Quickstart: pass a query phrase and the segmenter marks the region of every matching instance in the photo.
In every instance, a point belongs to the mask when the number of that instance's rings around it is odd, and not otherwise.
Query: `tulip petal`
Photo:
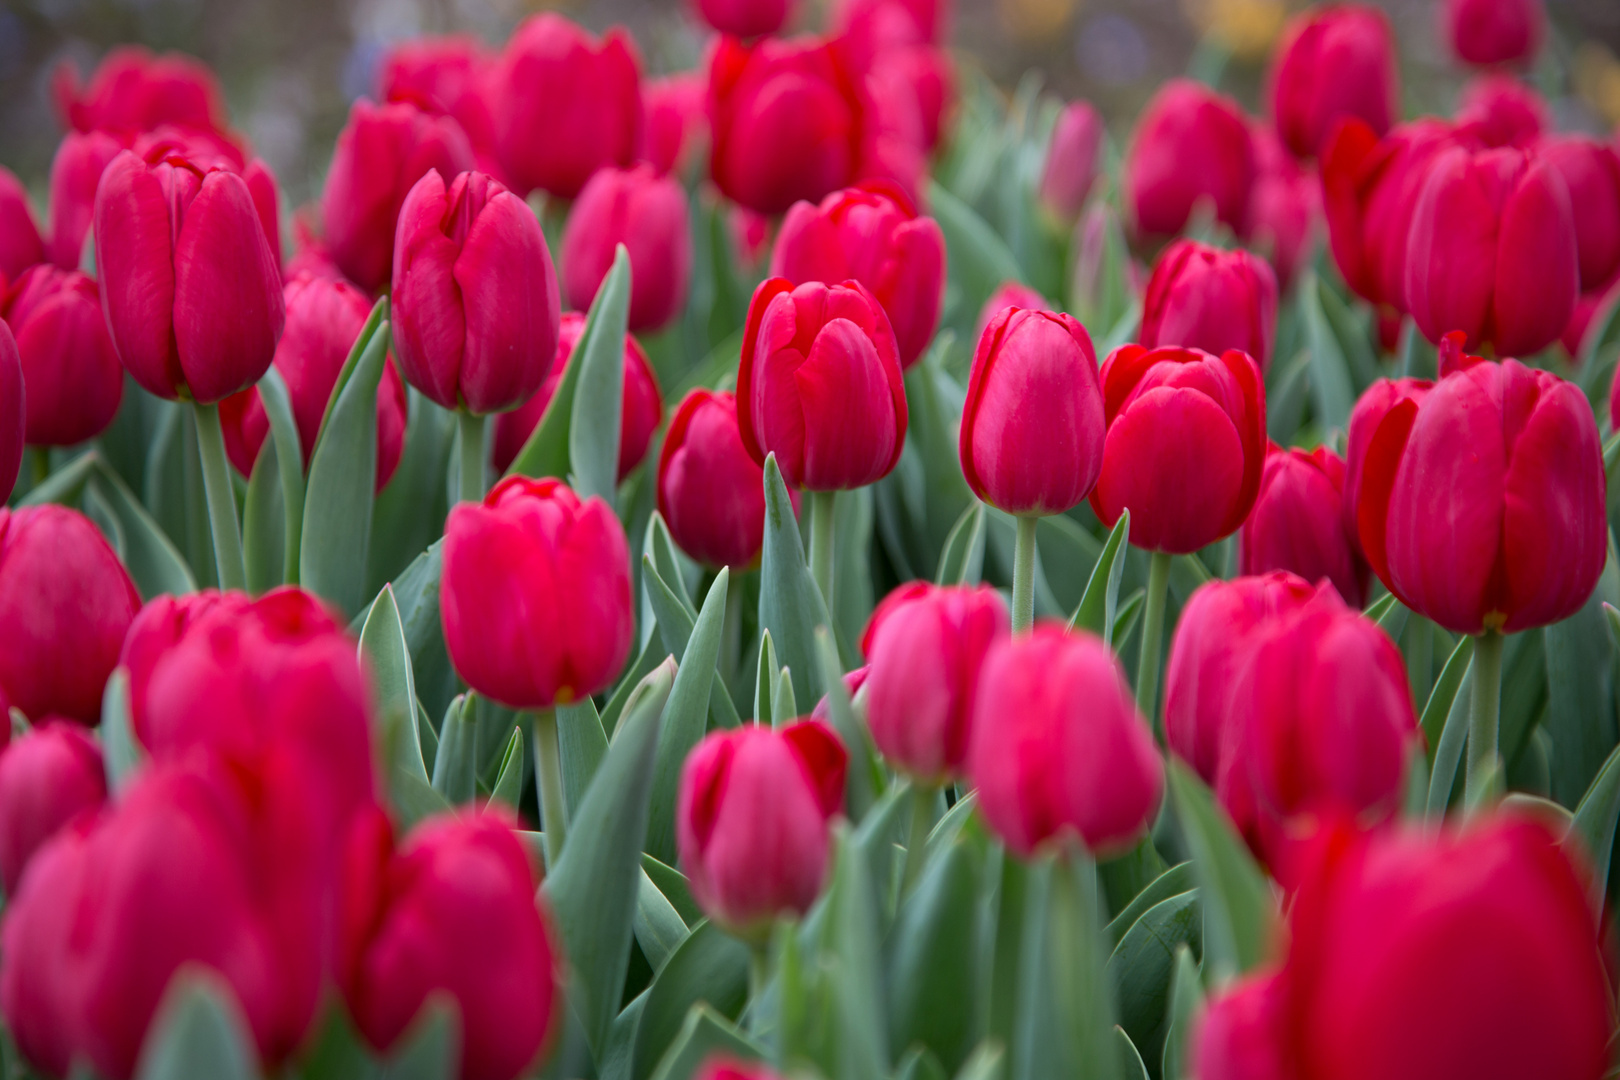
[[[1417,323],[1432,342],[1451,330],[1463,330],[1468,336],[1467,348],[1477,349],[1489,328],[1498,246],[1498,212],[1478,180],[1473,176],[1467,151],[1452,149],[1434,160],[1413,213],[1406,265],[1406,300]]]
[[[1535,161],[1508,198],[1501,217],[1498,251],[1495,258],[1494,313],[1495,347],[1501,355],[1524,356],[1538,351],[1558,338],[1574,310],[1579,290],[1579,267],[1574,220],[1562,179],[1550,164]]]
[[[174,399],[185,378],[175,340],[174,315],[176,288],[170,208],[161,183],[135,154],[125,151],[112,161],[104,173],[95,204],[96,261],[102,284],[102,304],[121,360],[140,386],[162,398]]]
[[[474,224],[454,264],[453,275],[459,290],[467,338],[458,381],[467,408],[478,414],[507,410],[531,398],[546,379],[555,355],[560,306],[557,279],[535,214],[510,192],[502,191],[490,199]]]

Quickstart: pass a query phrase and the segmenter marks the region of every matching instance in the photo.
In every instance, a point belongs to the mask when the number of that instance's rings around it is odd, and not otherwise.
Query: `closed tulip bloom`
[[[457,671],[476,692],[515,709],[541,709],[575,701],[604,690],[619,672],[629,652],[634,624],[628,545],[620,523],[606,503],[595,496],[583,502],[561,481],[510,476],[495,486],[482,503],[461,503],[452,510],[446,527],[440,607],[448,653]]]
[[[1008,612],[998,593],[990,587],[939,587],[915,581],[890,593],[873,613],[862,638],[862,651],[868,659],[867,719],[874,743],[893,766],[926,784],[938,784],[960,774],[965,768],[980,671],[990,646],[1010,633]]]
[[[644,81],[642,90],[644,115],[640,156],[660,174],[685,171],[693,156],[692,149],[702,139],[706,124],[705,107],[706,85],[701,72],[683,72]]]
[[[31,268],[0,294],[0,313],[15,337],[27,390],[27,443],[39,446],[71,446],[98,436],[115,417],[124,392],[123,370],[108,332],[95,281],[84,274],[44,264]]]
[[[1231,350],[1218,357],[1193,349],[1126,345],[1112,353],[1101,372],[1107,427],[1101,474],[1091,496],[1091,507],[1110,528],[1126,508],[1130,509],[1132,544],[1147,550],[1181,554],[1195,551],[1236,531],[1251,510],[1258,494],[1266,449],[1264,393],[1258,366],[1247,354]]]
[[[1062,221],[1071,223],[1078,218],[1097,176],[1106,133],[1102,117],[1088,101],[1077,100],[1065,106],[1059,115],[1048,146],[1039,189],[1043,205]]]
[[[737,384],[738,422],[743,444],[759,464],[774,451],[786,485],[816,491],[852,489],[876,482],[893,469],[903,448],[908,413],[895,338],[881,305],[856,281],[829,286],[815,281],[795,287],[783,278],[771,278],[760,285],[752,298],[743,340]]]
[[[446,813],[423,822],[393,851],[385,820],[354,836],[345,868],[345,939],[338,977],[351,1016],[366,1041],[381,1052],[396,1046],[432,993],[447,994],[459,1011],[460,1057],[457,1075],[468,1080],[512,1080],[535,1061],[556,1016],[561,966],[537,902],[534,876],[528,857],[513,831],[518,823],[498,812],[461,817]]]
[[[431,171],[412,188],[400,212],[393,273],[392,310],[395,355],[405,380],[442,407],[482,414],[512,409],[539,390],[552,366],[556,348],[560,306],[555,270],[537,219],[522,200],[484,173],[463,173],[450,183]]]
[[[466,34],[411,38],[394,45],[380,63],[377,78],[378,100],[393,102],[406,100],[455,119],[465,134],[480,170],[500,176],[496,155],[494,119],[488,86],[496,59],[475,36]]]
[[[142,600],[115,553],[89,518],[72,509],[49,504],[12,510],[0,506],[0,639],[7,644],[0,651],[0,680],[13,707],[38,720],[54,714],[92,726],[99,721],[103,688],[117,661],[124,636]]]
[[[710,1056],[696,1075],[699,1080],[781,1080],[780,1075],[759,1062],[742,1062],[719,1056]]]
[[[1240,574],[1255,575],[1274,570],[1288,570],[1311,582],[1327,578],[1349,607],[1360,609],[1365,603],[1370,570],[1352,542],[1344,507],[1345,461],[1324,445],[1311,452],[1272,446],[1265,462],[1258,499],[1240,531]]]
[[[881,303],[893,329],[903,369],[918,360],[932,339],[939,322],[946,277],[945,238],[934,218],[919,215],[909,196],[893,181],[868,181],[828,195],[819,205],[797,202],[786,215],[772,255],[770,274],[800,284],[810,281],[834,284],[848,280],[858,281]]]
[[[29,267],[44,260],[45,250],[30,207],[26,189],[10,170],[0,167],[0,278],[15,278]]]
[[[752,566],[759,558],[763,540],[765,508],[762,469],[745,448],[738,428],[736,400],[732,394],[698,388],[688,393],[675,410],[663,442],[657,477],[657,506],[676,544],[691,558],[709,567],[731,566],[739,570]]]
[[[0,324],[0,505],[4,505],[12,490],[20,467],[25,442],[26,408],[23,370],[15,341],[9,329]]]
[[[1540,46],[1545,27],[1545,14],[1541,0],[1446,0],[1443,16],[1444,35],[1454,54],[1465,63],[1482,66],[1527,62],[1533,59]]]
[[[1374,434],[1388,412],[1402,401],[1421,402],[1433,386],[1432,381],[1406,377],[1398,379],[1379,379],[1362,394],[1351,411],[1348,427],[1345,461],[1346,467],[1342,501],[1345,525],[1353,550],[1363,558],[1358,519],[1358,509],[1368,449]]]
[[[1048,301],[1036,290],[1016,281],[1006,281],[996,288],[980,310],[975,331],[975,341],[982,339],[986,328],[995,317],[1007,308],[1018,308],[1042,311],[1049,309]]]
[[[789,0],[693,0],[695,10],[701,20],[718,33],[741,38],[750,38],[778,33],[787,21],[790,10]]]
[[[1580,274],[1580,288],[1587,293],[1603,290],[1620,276],[1620,151],[1614,144],[1579,135],[1556,135],[1543,140],[1538,149],[1539,156],[1555,168],[1564,181],[1578,226],[1576,235]]]
[[[627,32],[616,26],[599,39],[557,13],[545,12],[526,19],[513,33],[491,79],[497,147],[507,177],[521,197],[538,188],[563,199],[574,198],[597,169],[607,165],[630,166],[641,137],[640,59]]]
[[[326,245],[333,260],[351,280],[370,293],[388,284],[393,264],[397,225],[406,196],[425,175],[436,172],[445,183],[474,167],[474,154],[464,131],[452,117],[432,114],[410,102],[373,103],[363,97],[351,106],[348,122],[339,134],[321,200]]]
[[[222,91],[215,73],[199,60],[179,53],[154,54],[139,45],[123,45],[109,51],[93,73],[87,85],[81,85],[77,68],[70,63],[61,64],[53,74],[52,87],[55,107],[65,125],[80,131],[99,129],[134,132],[145,131],[169,123],[204,130],[225,130],[226,118]]]
[[[126,670],[129,681],[129,696],[132,727],[138,739],[142,739],[145,728],[146,691],[155,669],[196,622],[218,610],[232,620],[250,610],[253,600],[246,592],[207,589],[178,596],[163,594],[155,597],[137,613],[124,637],[117,665]]]
[[[980,674],[967,767],[987,823],[1012,851],[1027,859],[1050,840],[1076,837],[1102,858],[1128,849],[1151,825],[1163,795],[1163,764],[1117,659],[1097,636],[1068,632],[1059,624],[1038,624],[1030,635],[1003,639],[989,651]]]
[[[1150,349],[1160,346],[1181,345],[1217,354],[1234,349],[1252,356],[1264,371],[1269,364],[1276,331],[1278,292],[1276,276],[1267,262],[1245,249],[1227,251],[1192,240],[1181,240],[1166,248],[1157,261],[1147,284],[1140,331],[1142,345]]]
[[[1211,201],[1216,218],[1241,235],[1246,231],[1248,202],[1256,168],[1247,120],[1236,103],[1189,79],[1175,79],[1159,90],[1141,114],[1123,165],[1122,180],[1124,199],[1134,231],[1144,236],[1169,236],[1183,231],[1200,199]]]
[[[834,31],[845,35],[862,33],[862,24],[880,23],[887,27],[888,36],[906,35],[907,40],[930,45],[945,45],[950,37],[950,5],[943,0],[835,0],[831,19]]]
[[[1605,480],[1596,423],[1581,390],[1551,374],[1510,361],[1479,362],[1446,376],[1420,402],[1402,401],[1389,410],[1369,441],[1357,509],[1360,540],[1372,569],[1405,605],[1456,633],[1477,634],[1488,628],[1510,633],[1560,621],[1578,610],[1593,590],[1606,559]]]
[[[1380,138],[1399,114],[1399,78],[1395,46],[1388,18],[1376,7],[1354,3],[1319,6],[1295,16],[1285,29],[1268,75],[1269,106],[1279,135],[1289,151],[1300,158],[1313,158],[1321,152],[1338,121],[1347,116],[1360,117]]]
[[[52,161],[49,178],[49,235],[46,241],[46,256],[56,265],[66,270],[80,267],[86,241],[93,223],[97,190],[102,174],[115,157],[128,146],[130,140],[101,130],[69,131],[58,147]]]
[[[586,311],[612,266],[618,244],[626,245],[632,268],[628,324],[631,331],[653,331],[666,326],[684,310],[690,277],[692,254],[686,195],[678,182],[644,164],[627,169],[603,167],[586,183],[571,211],[560,243],[568,305]]]
[[[1009,307],[993,318],[981,337],[974,356],[959,438],[959,456],[968,484],[979,498],[1008,513],[1035,516],[1061,513],[1085,499],[1096,484],[1103,462],[1104,412],[1095,354],[1089,335],[1077,320],[1066,314]]]
[[[0,881],[8,897],[15,897],[27,863],[44,842],[82,813],[93,812],[106,801],[107,789],[100,745],[78,724],[54,720],[35,727],[0,754]]]
[[[1257,129],[1253,132],[1258,172],[1251,192],[1249,218],[1250,240],[1254,250],[1264,253],[1274,270],[1279,291],[1286,292],[1297,269],[1308,264],[1312,259],[1323,216],[1321,182],[1318,174],[1291,157],[1269,131]]]
[[[1509,146],[1532,150],[1551,124],[1550,109],[1545,99],[1532,87],[1507,74],[1492,74],[1477,78],[1464,88],[1455,118],[1458,134],[1476,145],[1486,148]]]
[[[848,753],[830,727],[809,719],[778,729],[751,725],[708,735],[689,755],[682,770],[676,813],[678,854],[697,903],[711,920],[737,936],[763,942],[778,915],[802,916],[811,908],[826,879],[831,847],[830,820],[842,811]]]
[[[108,326],[123,364],[141,386],[157,396],[212,404],[258,380],[271,363],[285,318],[279,270],[251,192],[243,177],[220,166],[201,167],[170,153],[153,163],[125,150],[107,167],[96,197],[96,263]]]

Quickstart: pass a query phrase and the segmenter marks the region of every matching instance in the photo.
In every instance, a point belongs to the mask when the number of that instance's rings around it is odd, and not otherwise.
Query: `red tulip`
[[[128,672],[130,711],[133,729],[139,739],[145,727],[146,691],[156,667],[194,624],[211,614],[218,614],[232,621],[251,609],[253,601],[245,592],[207,589],[177,597],[166,594],[155,597],[136,614],[124,637],[118,664]]]
[[[780,1076],[762,1063],[756,1062],[743,1063],[721,1056],[711,1055],[696,1074],[698,1080],[781,1080]]]
[[[736,204],[731,204],[726,216],[727,232],[731,252],[741,267],[750,273],[763,271],[765,259],[769,252],[775,224],[772,218]]]
[[[15,341],[9,329],[0,321],[0,506],[4,505],[12,490],[20,467],[25,442],[26,408],[23,370]]]
[[[892,470],[902,451],[907,421],[907,407],[894,335],[881,305],[855,280],[831,286],[814,281],[795,287],[783,278],[771,278],[760,285],[752,298],[743,339],[737,390],[739,430],[745,447],[757,463],[774,451],[786,485],[816,491],[850,489],[876,482]]]
[[[1290,152],[1301,158],[1315,157],[1322,151],[1340,118],[1358,116],[1381,138],[1399,114],[1399,77],[1395,45],[1388,18],[1377,7],[1348,3],[1316,7],[1296,15],[1285,28],[1268,76],[1268,97],[1277,132]]]
[[[1151,825],[1163,791],[1163,766],[1147,724],[1137,708],[1118,661],[1100,639],[1086,633],[1066,633],[1060,624],[1038,624],[1030,635],[1003,639],[990,650],[980,673],[967,766],[986,822],[1011,850],[1027,859],[1051,839],[1077,835],[1091,851],[1104,857],[1128,849]]]
[[[829,821],[842,810],[847,754],[836,734],[824,724],[810,719],[776,729],[752,725],[708,735],[689,755],[683,767],[676,811],[678,851],[695,899],[710,919],[740,937],[763,939],[778,915],[807,913],[826,880],[831,844]]]
[[[623,354],[624,369],[617,480],[621,482],[645,459],[653,434],[663,421],[663,400],[656,376],[642,348],[632,335],[626,333]],[[549,406],[584,331],[585,315],[569,311],[561,316],[556,354],[549,376],[532,398],[515,409],[498,415],[495,419],[492,454],[495,470],[504,473],[520,452]]]
[[[1545,15],[1541,0],[1447,0],[1444,8],[1443,25],[1444,35],[1454,54],[1464,62],[1480,66],[1526,62],[1534,58],[1544,33]]]
[[[1345,461],[1325,446],[1310,452],[1271,445],[1262,475],[1259,495],[1240,532],[1240,573],[1253,576],[1273,570],[1287,570],[1311,582],[1327,578],[1349,606],[1360,610],[1366,599],[1369,569],[1352,540],[1344,507]]]
[[[686,196],[678,182],[644,164],[628,169],[603,167],[586,183],[570,214],[560,243],[568,305],[586,311],[613,265],[617,245],[626,245],[632,269],[628,327],[633,331],[657,331],[679,316],[685,306],[691,269],[692,253]]]
[[[920,158],[936,149],[947,129],[947,120],[956,96],[956,78],[951,54],[943,49],[924,44],[882,46],[868,69],[868,88],[875,98],[880,115],[886,114],[894,136],[913,140],[916,146],[900,149],[895,160],[905,162],[906,169],[892,171],[893,178],[907,181],[908,188],[915,190],[923,165]],[[851,42],[846,38],[843,44],[848,48]]]
[[[64,269],[77,269],[81,264],[85,241],[91,231],[99,182],[103,173],[120,151],[127,148],[129,141],[100,130],[69,131],[53,156],[49,179],[49,236],[46,243],[46,254],[50,261]]]
[[[1176,344],[1217,354],[1234,349],[1251,355],[1264,371],[1268,367],[1276,331],[1277,280],[1266,261],[1243,249],[1227,251],[1191,240],[1181,240],[1167,247],[1156,262],[1143,301],[1140,342],[1148,349]]]
[[[562,966],[536,900],[534,875],[527,855],[514,834],[517,822],[497,812],[470,816],[440,815],[419,825],[396,851],[380,814],[368,830],[354,834],[345,868],[345,937],[338,979],[356,1026],[373,1048],[387,1052],[405,1033],[432,993],[446,994],[460,1011],[460,1058],[456,1074],[466,1080],[512,1080],[534,1062],[556,1015]]]
[[[1506,74],[1494,74],[1477,78],[1464,88],[1456,119],[1458,134],[1475,144],[1487,148],[1510,146],[1525,149],[1532,149],[1551,125],[1550,111],[1547,102],[1531,87]]]
[[[595,496],[583,502],[561,481],[513,476],[499,482],[481,503],[461,503],[452,510],[446,528],[440,605],[446,645],[455,668],[476,692],[515,709],[541,709],[575,701],[605,689],[619,672],[630,650],[634,622],[628,546],[620,523],[606,503]]]
[[[95,281],[78,271],[64,271],[46,263],[30,269],[0,293],[0,313],[13,331],[28,391],[26,442],[39,446],[71,446],[95,437],[111,423],[118,410],[124,389],[123,370],[107,329]]]
[[[778,33],[787,21],[790,11],[790,0],[693,0],[694,9],[702,22],[721,34],[742,38],[751,38]]]
[[[1577,228],[1576,235],[1580,274],[1580,288],[1587,293],[1601,291],[1620,277],[1620,151],[1615,145],[1580,135],[1559,135],[1544,139],[1539,146],[1539,156],[1559,173],[1568,191]]]
[[[1019,308],[1041,311],[1048,310],[1048,302],[1039,292],[1017,281],[1006,281],[996,288],[980,310],[975,331],[975,342],[983,338],[985,330],[996,315],[1009,308]]]
[[[937,329],[945,286],[945,239],[936,221],[919,214],[907,194],[893,181],[869,181],[828,195],[818,206],[803,201],[793,205],[785,218],[772,255],[770,274],[800,284],[814,280],[831,285],[848,280],[858,281],[882,304],[895,336],[903,369],[921,357]]]
[[[25,867],[42,844],[81,814],[96,811],[106,800],[107,790],[100,745],[78,724],[53,721],[35,727],[0,754],[0,880],[8,896],[16,897]]]
[[[272,261],[279,267],[281,256],[279,190],[273,173],[261,159],[249,157],[235,137],[227,133],[163,126],[134,138],[131,148],[137,156],[150,163],[179,156],[200,169],[224,168],[238,173],[246,184],[271,252]]]
[[[494,120],[489,87],[495,60],[482,43],[472,35],[456,34],[439,37],[419,37],[399,42],[382,58],[377,75],[377,99],[388,102],[411,102],[433,112],[454,118],[466,136],[479,170],[501,177],[496,154]]]
[[[1101,474],[1090,498],[1093,509],[1110,528],[1127,508],[1131,511],[1131,544],[1148,550],[1181,553],[1193,552],[1236,531],[1250,512],[1258,494],[1266,449],[1264,393],[1258,366],[1247,354],[1230,350],[1218,358],[1200,350],[1170,347],[1150,350],[1127,344],[1108,357],[1101,372],[1107,427]]]
[[[868,660],[867,718],[874,744],[895,767],[928,784],[939,784],[961,773],[966,763],[980,671],[989,648],[1009,633],[1008,609],[990,586],[940,588],[918,581],[892,591],[873,612],[860,645]]]
[[[1357,506],[1359,536],[1370,566],[1405,605],[1454,632],[1476,634],[1489,627],[1510,633],[1559,621],[1580,609],[1596,584],[1606,558],[1605,481],[1597,429],[1589,404],[1574,385],[1511,360],[1498,364],[1480,361],[1446,376],[1420,401],[1404,400],[1391,407],[1369,440]]]
[[[1364,558],[1357,515],[1368,448],[1375,432],[1387,414],[1400,402],[1410,400],[1419,404],[1433,386],[1433,382],[1408,377],[1394,380],[1381,379],[1373,383],[1359,398],[1350,414],[1346,451],[1346,468],[1342,500],[1345,528],[1358,559]]]
[[[462,173],[451,184],[430,171],[411,189],[400,212],[393,267],[392,312],[396,357],[404,379],[442,407],[480,414],[510,410],[535,394],[551,368],[556,347],[560,308],[555,271],[538,221],[523,201],[484,173]]]
[[[967,482],[979,499],[1016,516],[1059,514],[1085,499],[1096,484],[1103,462],[1104,414],[1095,355],[1089,335],[1077,320],[1063,313],[1006,308],[987,325],[975,351],[959,437],[959,456]]]
[[[730,566],[739,570],[752,566],[761,554],[765,511],[762,470],[745,449],[738,427],[736,400],[732,394],[698,389],[689,392],[674,412],[663,442],[657,477],[657,506],[676,544],[690,557],[710,567]]]
[[[600,40],[555,12],[546,12],[526,19],[513,33],[492,77],[496,140],[503,168],[521,197],[537,188],[564,199],[574,198],[596,170],[607,165],[630,166],[640,140],[641,113],[639,57],[627,32],[615,26]]]
[[[133,132],[146,131],[167,123],[203,130],[222,131],[226,128],[223,95],[216,76],[203,62],[176,52],[155,55],[139,45],[124,45],[109,51],[95,70],[87,86],[81,87],[77,68],[69,62],[59,66],[53,75],[52,90],[59,115],[66,125],[81,132],[97,129]]]
[[[831,20],[835,32],[842,35],[855,35],[863,32],[863,24],[878,23],[885,27],[888,37],[904,36],[906,40],[929,45],[944,45],[950,38],[950,5],[942,0],[838,0],[834,5]]]
[[[44,246],[34,220],[26,189],[10,170],[0,167],[0,280],[17,277],[29,267],[44,260],[45,256]]]
[[[1254,249],[1265,254],[1274,270],[1280,291],[1286,292],[1297,269],[1311,262],[1323,214],[1320,177],[1288,155],[1273,134],[1258,127],[1254,132],[1257,172],[1251,195],[1249,210],[1250,235]]]
[[[377,105],[362,97],[351,106],[347,124],[339,134],[322,195],[322,211],[329,254],[346,275],[369,293],[387,284],[395,258],[396,231],[406,197],[426,174],[437,173],[444,184],[474,166],[473,150],[458,122],[448,116],[434,115],[407,101]]]
[[[1089,102],[1082,99],[1069,103],[1060,113],[1049,143],[1040,186],[1042,204],[1060,220],[1071,223],[1078,218],[1096,178],[1107,130],[1101,116]]]
[[[1240,108],[1230,100],[1189,79],[1174,79],[1162,87],[1142,112],[1124,161],[1122,179],[1123,193],[1130,221],[1136,233],[1149,236],[1175,235],[1185,228],[1199,199],[1211,200],[1216,218],[1241,235],[1246,231],[1248,202],[1256,168],[1248,123]]]
[[[0,507],[0,641],[0,679],[12,706],[38,721],[54,714],[93,726],[100,718],[103,686],[114,667],[126,631],[142,601],[115,553],[88,518],[69,508],[48,504],[11,510]]]
[[[706,124],[705,107],[706,85],[700,72],[683,72],[676,74],[647,80],[643,85],[644,122],[640,158],[651,165],[661,175],[685,170],[693,155],[691,150],[701,138]]]
[[[845,673],[842,680],[847,695],[852,701],[864,685],[870,670],[868,666],[862,666]],[[827,724],[831,724],[830,704],[825,693],[817,702],[811,713],[811,719]]]
[[[212,404],[260,379],[272,360],[285,317],[277,259],[266,236],[252,192],[243,177],[217,164],[204,168],[172,153],[152,161],[125,150],[107,168],[97,193],[95,217],[96,263],[108,325],[122,361],[138,383],[157,396]]]

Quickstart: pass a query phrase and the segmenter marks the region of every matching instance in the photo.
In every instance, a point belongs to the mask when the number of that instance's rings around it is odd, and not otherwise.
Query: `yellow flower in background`
[[[1577,94],[1611,126],[1620,125],[1620,62],[1610,50],[1599,42],[1589,40],[1581,44],[1576,51],[1573,67],[1573,80]]]
[[[1216,39],[1236,57],[1245,60],[1260,60],[1269,54],[1282,28],[1287,12],[1284,0],[1183,0],[1183,8],[1189,20],[1204,33]]]

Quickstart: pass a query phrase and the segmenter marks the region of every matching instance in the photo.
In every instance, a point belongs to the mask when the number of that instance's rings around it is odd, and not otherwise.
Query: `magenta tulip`
[[[693,6],[700,19],[718,33],[741,38],[750,38],[778,33],[786,22],[790,12],[790,0],[693,0]]]
[[[1072,224],[1079,216],[1098,174],[1106,133],[1102,117],[1088,101],[1077,100],[1066,105],[1060,113],[1049,142],[1039,189],[1041,203],[1062,222]]]
[[[46,253],[51,262],[64,269],[76,269],[80,266],[86,239],[90,234],[94,218],[96,193],[102,174],[118,154],[129,146],[129,140],[100,130],[69,131],[54,155],[49,176],[49,235],[46,242]]]
[[[1240,532],[1240,574],[1257,575],[1276,570],[1289,571],[1313,582],[1327,578],[1348,606],[1359,609],[1365,605],[1370,570],[1353,542],[1344,505],[1345,461],[1325,446],[1309,452],[1272,446],[1266,459],[1257,500]]]
[[[996,288],[980,310],[975,329],[975,341],[981,340],[987,327],[996,316],[1008,308],[1020,308],[1038,311],[1049,310],[1048,301],[1036,290],[1016,281],[1006,281]]]
[[[1235,349],[1254,357],[1263,371],[1268,367],[1276,333],[1278,293],[1277,278],[1267,262],[1246,250],[1227,251],[1191,240],[1180,240],[1165,249],[1156,262],[1146,288],[1140,331],[1141,344],[1149,349],[1176,344],[1216,354]]]
[[[25,444],[26,410],[24,375],[16,343],[9,329],[0,321],[0,506],[9,498],[19,471]]]
[[[123,370],[108,332],[96,283],[86,275],[43,264],[31,269],[0,294],[0,313],[14,333],[27,387],[27,443],[40,446],[71,446],[98,436],[114,419],[123,395]]]
[[[655,331],[669,324],[685,307],[691,270],[692,253],[686,196],[679,183],[644,164],[628,169],[603,167],[583,187],[570,213],[560,246],[568,305],[582,311],[587,310],[613,264],[618,244],[627,247],[632,271],[628,324],[631,331]]]
[[[100,745],[78,724],[54,720],[35,727],[0,754],[0,880],[8,897],[15,897],[27,864],[43,843],[82,814],[93,813],[106,801],[107,789]]]
[[[1444,35],[1454,54],[1465,63],[1483,66],[1527,62],[1534,59],[1546,26],[1542,0],[1445,0],[1443,19]]]
[[[29,267],[45,259],[45,249],[33,216],[26,189],[10,170],[0,167],[0,280],[17,277]]]
[[[1538,155],[1560,174],[1570,197],[1574,219],[1578,224],[1576,235],[1580,272],[1580,288],[1587,293],[1603,290],[1620,277],[1620,149],[1616,145],[1577,135],[1558,135],[1542,140]]]
[[[703,137],[706,125],[705,100],[707,87],[701,72],[685,72],[643,82],[644,122],[640,158],[650,164],[660,175],[685,171],[692,161],[694,148]]]
[[[1254,250],[1265,254],[1275,272],[1279,292],[1286,292],[1297,271],[1310,263],[1321,228],[1323,213],[1321,182],[1318,174],[1291,157],[1269,131],[1257,128],[1253,134],[1257,171],[1251,194],[1249,212],[1250,241]]]
[[[75,64],[65,63],[55,71],[51,87],[58,113],[65,125],[82,132],[96,129],[141,133],[168,123],[206,131],[224,131],[226,122],[222,91],[216,74],[199,60],[179,53],[154,54],[139,45],[123,45],[109,51],[83,86]]]
[[[1514,147],[1520,149],[1533,149],[1551,124],[1550,109],[1545,99],[1533,88],[1506,74],[1492,74],[1477,78],[1464,88],[1455,119],[1458,135],[1479,148]]]
[[[1268,77],[1268,99],[1278,135],[1291,153],[1301,158],[1315,158],[1324,148],[1337,123],[1347,115],[1360,118],[1381,138],[1399,114],[1399,79],[1395,43],[1387,16],[1375,6],[1357,4],[1329,4],[1312,8],[1294,17],[1285,29]]]
[[[407,101],[456,120],[466,137],[479,169],[502,178],[496,154],[494,118],[489,86],[496,59],[477,38],[462,33],[438,37],[417,37],[398,42],[380,62],[377,77],[378,100],[389,102]]]
[[[1345,460],[1346,468],[1342,503],[1346,530],[1355,553],[1361,558],[1362,550],[1357,514],[1368,448],[1375,432],[1389,411],[1402,401],[1409,400],[1419,404],[1433,386],[1431,381],[1407,377],[1395,380],[1381,379],[1373,383],[1355,403],[1349,421]]]
[[[194,624],[207,615],[221,615],[228,619],[238,618],[250,610],[253,600],[245,592],[208,589],[176,597],[166,594],[155,597],[136,614],[125,635],[117,664],[128,672],[131,724],[139,739],[144,728],[146,692],[155,669]]]
[[[1140,116],[1122,167],[1123,197],[1133,229],[1143,236],[1172,236],[1184,230],[1199,200],[1209,200],[1217,219],[1241,235],[1246,231],[1248,203],[1256,169],[1247,120],[1236,103],[1189,79],[1175,79],[1164,85],[1151,99]]]
[[[676,544],[690,557],[709,567],[729,566],[741,571],[759,559],[763,541],[765,507],[761,466],[748,454],[739,431],[735,396],[698,388],[688,393],[675,410],[663,441],[657,480],[657,506]]]

